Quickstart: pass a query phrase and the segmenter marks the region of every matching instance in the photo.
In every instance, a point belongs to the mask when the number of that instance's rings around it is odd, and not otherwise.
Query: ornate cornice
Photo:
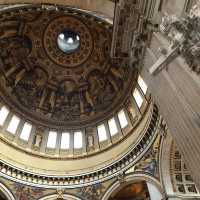
[[[104,181],[116,176],[129,168],[142,158],[142,156],[146,153],[153,143],[157,136],[160,125],[160,118],[158,112],[158,108],[154,105],[152,108],[151,120],[147,128],[144,130],[143,137],[139,140],[137,144],[132,146],[127,153],[118,160],[108,166],[107,166],[96,171],[96,170],[86,174],[78,174],[74,176],[48,176],[41,174],[32,173],[32,172],[17,168],[14,166],[9,164],[4,161],[0,161],[0,166],[1,176],[5,177],[14,181],[20,182],[28,185],[47,188],[58,188],[56,187],[71,188],[80,187],[90,185]]]

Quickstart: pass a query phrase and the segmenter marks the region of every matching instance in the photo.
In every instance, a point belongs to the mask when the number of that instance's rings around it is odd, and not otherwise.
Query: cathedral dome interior
[[[194,199],[200,198],[200,176],[197,172],[200,162],[197,132],[199,128],[198,124],[200,105],[199,52],[200,36],[200,0],[175,0],[174,7],[170,4],[170,0],[115,0],[70,0],[66,1],[60,0],[10,0],[6,1],[0,0],[0,199],[7,200],[52,200],[56,199],[79,200],[165,200]],[[193,155],[197,155],[195,160],[188,154]]]

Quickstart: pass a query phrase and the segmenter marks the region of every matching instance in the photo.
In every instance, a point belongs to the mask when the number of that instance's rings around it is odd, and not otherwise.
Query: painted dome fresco
[[[65,6],[39,5],[18,5],[13,7],[5,7],[0,13],[0,136],[1,142],[0,167],[6,177],[28,184],[39,185],[47,187],[54,187],[58,184],[64,187],[77,187],[106,180],[127,169],[141,158],[153,142],[157,134],[155,127],[159,126],[160,120],[157,107],[152,103],[148,88],[141,76],[137,67],[131,67],[128,59],[112,56],[113,40],[113,21],[98,13]],[[135,49],[139,60],[143,53],[142,45]],[[120,49],[119,44],[113,44],[117,49],[116,56]]]
[[[132,200],[200,199],[199,180],[200,153],[198,135],[198,112],[200,108],[198,92],[200,88],[198,76],[198,63],[200,49],[197,44],[200,40],[200,31],[196,29],[197,22],[200,18],[200,0],[174,0],[174,4],[169,0],[0,0],[0,199],[13,200]]]
[[[13,107],[19,115],[23,115],[41,125],[55,127],[74,127],[87,124],[103,118],[117,109],[122,104],[133,85],[136,76],[132,69],[126,67],[126,63],[119,60],[114,60],[110,58],[110,53],[112,38],[112,25],[104,20],[80,11],[68,8],[61,11],[43,10],[32,7],[31,9],[21,8],[20,13],[16,11],[1,13],[0,23],[1,23],[0,43],[1,71],[1,97],[3,101]]]

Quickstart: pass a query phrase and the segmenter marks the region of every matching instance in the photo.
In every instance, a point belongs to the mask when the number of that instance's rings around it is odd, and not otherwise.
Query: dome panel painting
[[[122,60],[110,59],[110,51],[112,39],[112,25],[102,19],[93,16],[79,10],[75,10],[67,8],[60,12],[44,10],[32,6],[28,8],[20,8],[20,16],[16,9],[12,9],[12,12],[4,10],[1,15],[0,21],[1,25],[0,44],[1,71],[0,74],[0,98],[20,115],[25,117],[37,124],[55,127],[75,127],[88,124],[102,120],[108,115],[117,110],[123,104],[135,81],[137,74],[130,68],[125,67],[126,63]]]
[[[127,170],[140,159],[150,147],[157,135],[156,129],[151,127],[159,126],[159,117],[157,107],[152,103],[149,93],[143,95],[138,83],[139,67],[139,62],[132,64],[126,57],[112,57],[113,37],[113,24],[106,20],[106,16],[99,15],[92,12],[61,6],[52,7],[44,5],[27,5],[14,8],[7,8],[0,14],[0,22],[2,30],[0,37],[0,57],[1,61],[0,82],[0,107],[3,113],[8,109],[8,117],[2,120],[2,138],[5,142],[2,148],[2,155],[6,155],[7,166],[2,168],[2,173],[8,177],[24,184],[54,189],[60,186],[64,188],[76,188],[88,186],[106,181],[119,175]],[[135,87],[142,95],[143,103],[139,109],[136,104],[133,94]],[[8,128],[16,117],[19,121],[12,131]],[[19,176],[23,170],[26,175]]]

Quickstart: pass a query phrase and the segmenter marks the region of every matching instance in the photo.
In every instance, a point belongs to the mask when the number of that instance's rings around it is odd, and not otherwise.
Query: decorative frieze
[[[117,161],[110,165],[104,168],[100,169],[96,171],[92,171],[87,174],[81,174],[74,176],[46,176],[41,174],[37,174],[17,168],[8,164],[3,161],[0,161],[0,174],[5,177],[9,179],[14,180],[26,184],[34,186],[42,186],[46,188],[53,188],[60,187],[69,188],[80,187],[88,185],[92,185],[92,184],[101,182],[111,178],[111,177],[118,176],[137,162],[148,150],[151,146],[157,136],[160,125],[160,119],[157,107],[153,105],[152,110],[151,118],[148,128],[146,129],[145,136],[141,138],[137,145],[132,147],[132,148],[126,155],[122,157]]]

